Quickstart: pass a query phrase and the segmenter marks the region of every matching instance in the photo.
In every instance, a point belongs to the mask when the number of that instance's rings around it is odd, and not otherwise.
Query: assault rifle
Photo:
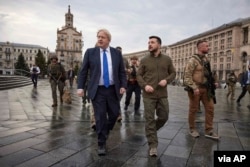
[[[207,72],[205,72],[205,76],[207,79],[207,81],[205,85],[206,85],[208,92],[208,94],[209,98],[213,98],[214,104],[216,104],[216,102],[215,89],[216,89],[214,76],[213,75],[211,71],[210,63],[208,62],[204,62],[204,67],[206,68]]]

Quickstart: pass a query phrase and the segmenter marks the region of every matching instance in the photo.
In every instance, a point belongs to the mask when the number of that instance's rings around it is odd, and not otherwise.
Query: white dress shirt
[[[108,64],[109,77],[109,81],[110,85],[114,85],[113,74],[112,61],[111,57],[110,48],[108,48],[110,47],[106,48],[106,53]],[[101,72],[99,83],[99,85],[104,85],[103,74],[103,49],[100,48],[100,52]]]

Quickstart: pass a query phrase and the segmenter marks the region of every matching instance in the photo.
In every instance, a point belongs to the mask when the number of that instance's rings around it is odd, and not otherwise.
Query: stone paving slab
[[[72,93],[73,103],[70,105],[64,104],[54,108],[50,107],[52,100],[50,86],[47,80],[39,80],[38,88],[34,89],[30,86],[0,91],[0,166],[22,166],[27,167],[40,166],[44,167],[49,166],[57,167],[66,166],[86,166],[90,167],[103,166],[113,167],[161,166],[178,166],[182,167],[187,166],[213,166],[213,155],[215,150],[250,150],[250,109],[246,108],[249,103],[249,97],[247,94],[242,100],[242,106],[238,107],[235,102],[226,99],[226,90],[222,89],[216,90],[218,102],[215,107],[215,113],[214,126],[215,130],[221,137],[220,141],[211,140],[204,137],[204,109],[202,106],[202,112],[197,114],[197,126],[201,136],[196,139],[192,138],[189,134],[187,121],[188,115],[188,99],[186,93],[182,87],[172,86],[168,86],[170,111],[169,120],[158,132],[159,143],[158,148],[158,158],[153,158],[148,156],[148,147],[145,135],[143,104],[140,109],[140,115],[133,114],[133,105],[134,99],[132,99],[127,112],[122,109],[122,123],[117,123],[111,133],[107,142],[108,155],[100,158],[97,154],[97,135],[91,130],[89,120],[90,116],[89,111],[89,106],[83,106],[80,98],[75,95],[76,89],[71,89]],[[124,95],[120,107],[124,107]],[[241,89],[237,88],[236,95],[239,95]]]

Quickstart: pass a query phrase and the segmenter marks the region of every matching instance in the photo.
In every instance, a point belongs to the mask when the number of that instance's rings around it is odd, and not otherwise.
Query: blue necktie
[[[103,50],[103,75],[104,85],[107,89],[109,86],[109,76],[108,63],[107,59],[106,50]]]

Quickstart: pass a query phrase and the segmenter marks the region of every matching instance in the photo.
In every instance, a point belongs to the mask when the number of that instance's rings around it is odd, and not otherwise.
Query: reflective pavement
[[[169,117],[169,121],[158,132],[158,137],[159,141],[157,158],[149,157],[147,141],[145,136],[143,103],[141,102],[140,114],[134,114],[133,109],[133,104],[134,100],[133,98],[127,112],[123,111],[124,103],[124,95],[121,102],[122,114],[123,119],[121,123],[117,123],[111,132],[107,144],[108,154],[100,157],[97,154],[97,137],[94,131],[90,127],[90,119],[89,106],[82,105],[82,99],[76,96],[76,88],[71,89],[72,93],[73,101],[72,105],[62,104],[55,108],[51,107],[52,101],[50,85],[47,80],[39,80],[37,90],[30,86],[0,91],[0,166],[5,167],[9,166],[28,167],[39,166],[43,167],[50,166],[56,167],[65,166],[83,166],[96,167],[100,166],[115,167],[130,167],[169,166],[173,167],[178,166],[182,167],[187,166],[193,167],[198,166],[213,166],[213,155],[215,150],[250,150],[250,109],[246,106],[250,104],[248,94],[242,99],[241,106],[237,106],[236,101],[226,100],[226,89],[217,89],[217,103],[215,107],[215,111],[214,126],[215,130],[222,138],[218,141],[208,139],[204,137],[204,111],[203,106],[201,112],[197,113],[197,125],[201,136],[196,139],[192,138],[189,134],[187,121],[188,115],[188,99],[183,87],[173,86],[168,86],[170,112]],[[240,88],[236,88],[236,96],[240,95]]]

